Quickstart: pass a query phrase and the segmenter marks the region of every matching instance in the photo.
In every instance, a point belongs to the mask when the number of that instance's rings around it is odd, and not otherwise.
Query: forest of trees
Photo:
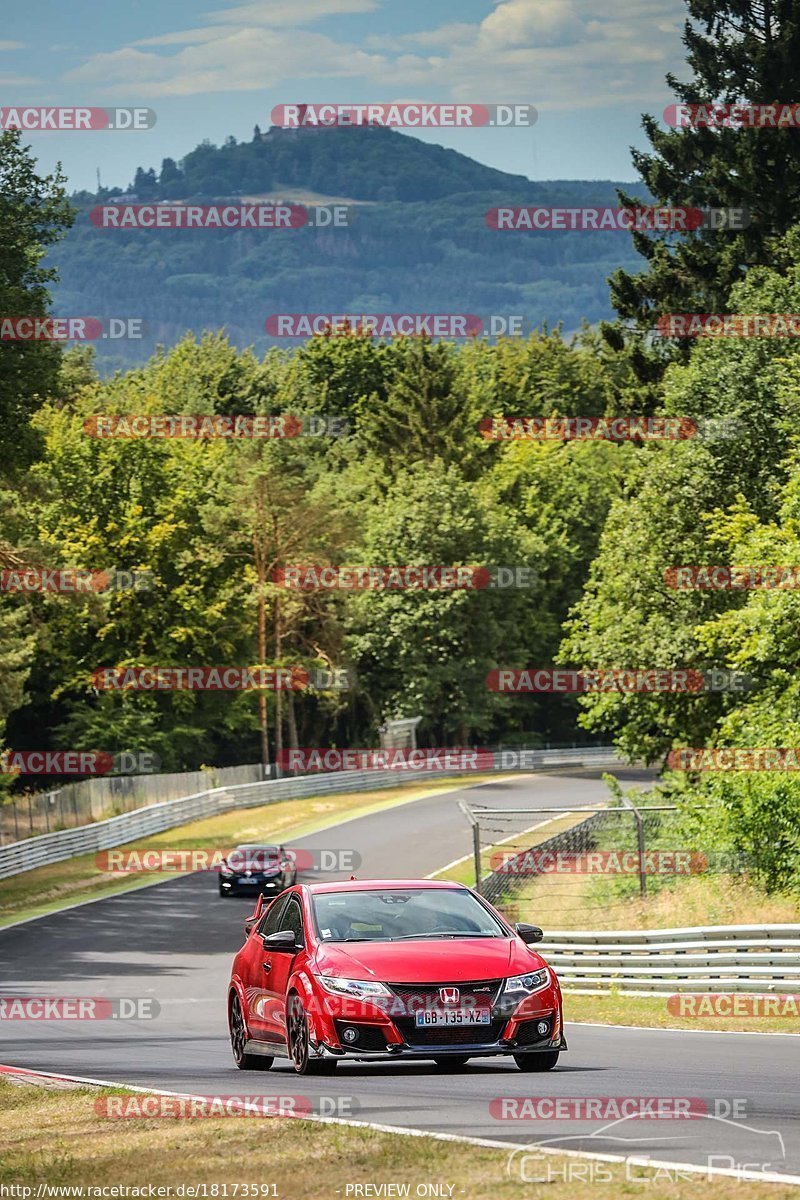
[[[0,735],[7,745],[150,750],[171,770],[258,759],[265,706],[270,756],[279,745],[375,745],[379,723],[391,717],[421,716],[421,744],[504,743],[610,737],[631,757],[660,764],[674,746],[800,746],[799,597],[797,590],[674,590],[664,571],[682,564],[800,565],[800,345],[792,338],[709,338],[657,346],[642,330],[668,311],[800,312],[800,232],[793,206],[774,203],[777,188],[793,195],[800,179],[800,134],[794,129],[713,137],[694,129],[654,133],[652,158],[637,161],[657,200],[746,202],[759,230],[733,243],[698,235],[653,237],[642,272],[614,277],[615,304],[625,320],[567,341],[544,329],[523,340],[430,343],[427,339],[315,338],[295,350],[240,351],[220,332],[199,332],[133,370],[102,381],[84,348],[61,355],[48,345],[3,344],[0,373],[0,564],[150,571],[151,589],[82,596],[0,595]],[[680,94],[757,101],[798,93],[797,27],[776,8],[691,0],[689,12],[704,33],[687,35],[694,79]],[[800,787],[791,773],[672,776],[671,787],[705,795],[718,836],[754,853],[767,886],[787,886],[800,866]],[[0,303],[4,312],[46,303],[45,249],[70,223],[61,178],[39,179],[16,133],[1,139]],[[100,693],[89,679],[98,666],[287,665],[347,667],[355,688],[259,698],[253,693]],[[727,668],[752,677],[746,693],[590,694],[577,698],[499,695],[485,686],[490,669],[550,665],[584,668]],[[270,582],[273,569],[290,564],[519,565],[531,569],[533,587],[509,591],[291,592]],[[86,420],[105,413],[279,414],[346,420],[347,436],[262,441],[97,439],[86,435]],[[478,424],[491,415],[629,415],[642,413],[725,420],[721,435],[642,445],[604,441],[486,441]],[[766,35],[786,52],[767,61],[755,52]]]

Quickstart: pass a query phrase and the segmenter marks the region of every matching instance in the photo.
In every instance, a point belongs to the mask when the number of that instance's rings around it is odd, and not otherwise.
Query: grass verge
[[[548,930],[629,929],[673,928],[715,925],[800,923],[800,905],[796,897],[781,895],[768,896],[744,877],[724,874],[696,875],[659,880],[658,890],[642,898],[638,892],[638,879],[612,880],[574,874],[544,874],[525,882],[501,908],[516,920],[531,920]]]
[[[582,822],[593,810],[587,809],[577,813],[570,813],[560,816],[542,819],[525,831],[517,831],[508,837],[492,845],[481,847],[481,878],[497,868],[498,856],[505,855],[511,856],[539,845],[550,838]],[[435,874],[435,879],[447,879],[473,886],[475,881],[474,854],[469,854],[447,866]]]
[[[242,842],[279,841],[285,843],[347,820],[416,800],[492,780],[496,776],[470,775],[468,780],[461,777],[424,785],[407,785],[380,792],[362,792],[285,800],[256,808],[234,810],[175,828],[131,844],[140,850],[157,849],[191,850],[233,846]],[[0,880],[0,927],[29,917],[42,915],[85,900],[127,892],[165,878],[161,875],[143,872],[134,877],[114,875],[97,867],[94,854],[88,854]]]
[[[690,1016],[672,1015],[667,1006],[668,995],[637,997],[621,995],[616,991],[598,995],[589,995],[564,991],[564,1014],[566,1022],[581,1023],[619,1024],[647,1028],[668,1028],[701,1031],[718,1030],[734,1032],[781,1033],[787,1034],[800,1033],[800,1006],[794,1004],[794,1015],[780,1016]],[[691,997],[684,997],[684,1003],[691,1006]]]
[[[408,1185],[412,1197],[420,1185],[437,1184],[442,1190],[431,1194],[473,1200],[522,1200],[546,1196],[551,1200],[589,1200],[597,1196],[597,1183],[586,1180],[587,1163],[549,1155],[554,1180],[539,1187],[509,1176],[507,1151],[329,1124],[271,1119],[266,1129],[262,1119],[146,1119],[112,1120],[96,1115],[96,1100],[115,1093],[93,1089],[55,1090],[0,1080],[0,1184],[30,1187],[35,1198],[38,1187],[140,1187],[176,1187],[180,1185],[228,1185],[227,1195],[232,1197],[234,1184],[270,1187],[248,1194],[282,1200],[334,1200],[338,1197],[407,1193],[396,1188],[373,1190],[383,1184]],[[614,1194],[676,1200],[698,1197],[723,1200],[734,1192],[739,1200],[790,1197],[789,1187],[691,1176],[676,1180],[635,1168],[643,1183],[626,1182],[624,1164],[602,1164],[614,1177]],[[369,1191],[354,1191],[356,1185],[372,1185]]]

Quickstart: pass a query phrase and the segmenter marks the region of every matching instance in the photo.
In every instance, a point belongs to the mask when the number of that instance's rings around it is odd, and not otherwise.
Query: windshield
[[[277,847],[271,846],[262,846],[244,845],[236,848],[230,852],[227,859],[228,865],[235,870],[255,870],[274,869],[280,866],[281,858]]]
[[[468,890],[422,888],[405,890],[335,892],[312,895],[312,907],[319,937],[324,941],[387,941],[468,937],[509,937],[508,932],[500,923]]]

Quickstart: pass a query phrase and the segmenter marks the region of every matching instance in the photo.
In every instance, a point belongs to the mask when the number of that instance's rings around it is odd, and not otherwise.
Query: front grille
[[[482,1046],[496,1044],[505,1025],[505,1021],[495,1021],[488,1025],[449,1026],[437,1027],[417,1027],[411,1018],[401,1018],[394,1022],[402,1036],[409,1046],[419,1047],[461,1045]]]
[[[417,1008],[440,1008],[439,993],[441,988],[456,987],[460,994],[458,1006],[464,1008],[493,1007],[500,991],[503,980],[480,981],[427,984],[412,983],[408,984],[394,983],[388,985],[393,992],[412,1013]]]
[[[482,1046],[495,1043],[499,1038],[506,1021],[494,1019],[489,1025],[417,1026],[414,1017],[415,1011],[455,1009],[492,1009],[494,1018],[500,1016],[494,1009],[503,981],[495,980],[444,982],[434,984],[394,983],[389,985],[398,1000],[387,1011],[407,1045],[418,1047],[462,1045]],[[443,1005],[440,1000],[440,988],[455,987],[459,992],[458,1004]]]
[[[380,1026],[335,1020],[334,1023],[340,1044],[348,1050],[361,1050],[367,1052],[376,1052],[385,1051],[387,1044],[386,1038]],[[357,1041],[348,1041],[343,1037],[344,1029],[355,1029],[358,1033]]]

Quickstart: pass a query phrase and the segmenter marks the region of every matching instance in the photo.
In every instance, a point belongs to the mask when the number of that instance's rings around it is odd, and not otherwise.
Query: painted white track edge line
[[[538,1153],[608,1162],[628,1162],[655,1169],[679,1170],[707,1176],[728,1177],[746,1181],[800,1185],[800,1176],[753,1172],[728,1168],[714,1168],[685,1163],[648,1159],[637,1160],[635,1156],[613,1155],[536,1146],[536,1143],[515,1143],[470,1137],[466,1135],[432,1132],[401,1126],[394,1126],[371,1122],[361,1122],[344,1118],[323,1117],[312,1114],[287,1119],[309,1120],[318,1123],[370,1129],[375,1131],[412,1137],[426,1137],[441,1141],[448,1141],[488,1148],[508,1150],[534,1150]],[[191,1093],[183,1093],[91,1078],[52,1073],[0,1064],[0,1074],[29,1075],[116,1089],[122,1088],[138,1093],[167,1096],[202,1101],[209,1098]]]

